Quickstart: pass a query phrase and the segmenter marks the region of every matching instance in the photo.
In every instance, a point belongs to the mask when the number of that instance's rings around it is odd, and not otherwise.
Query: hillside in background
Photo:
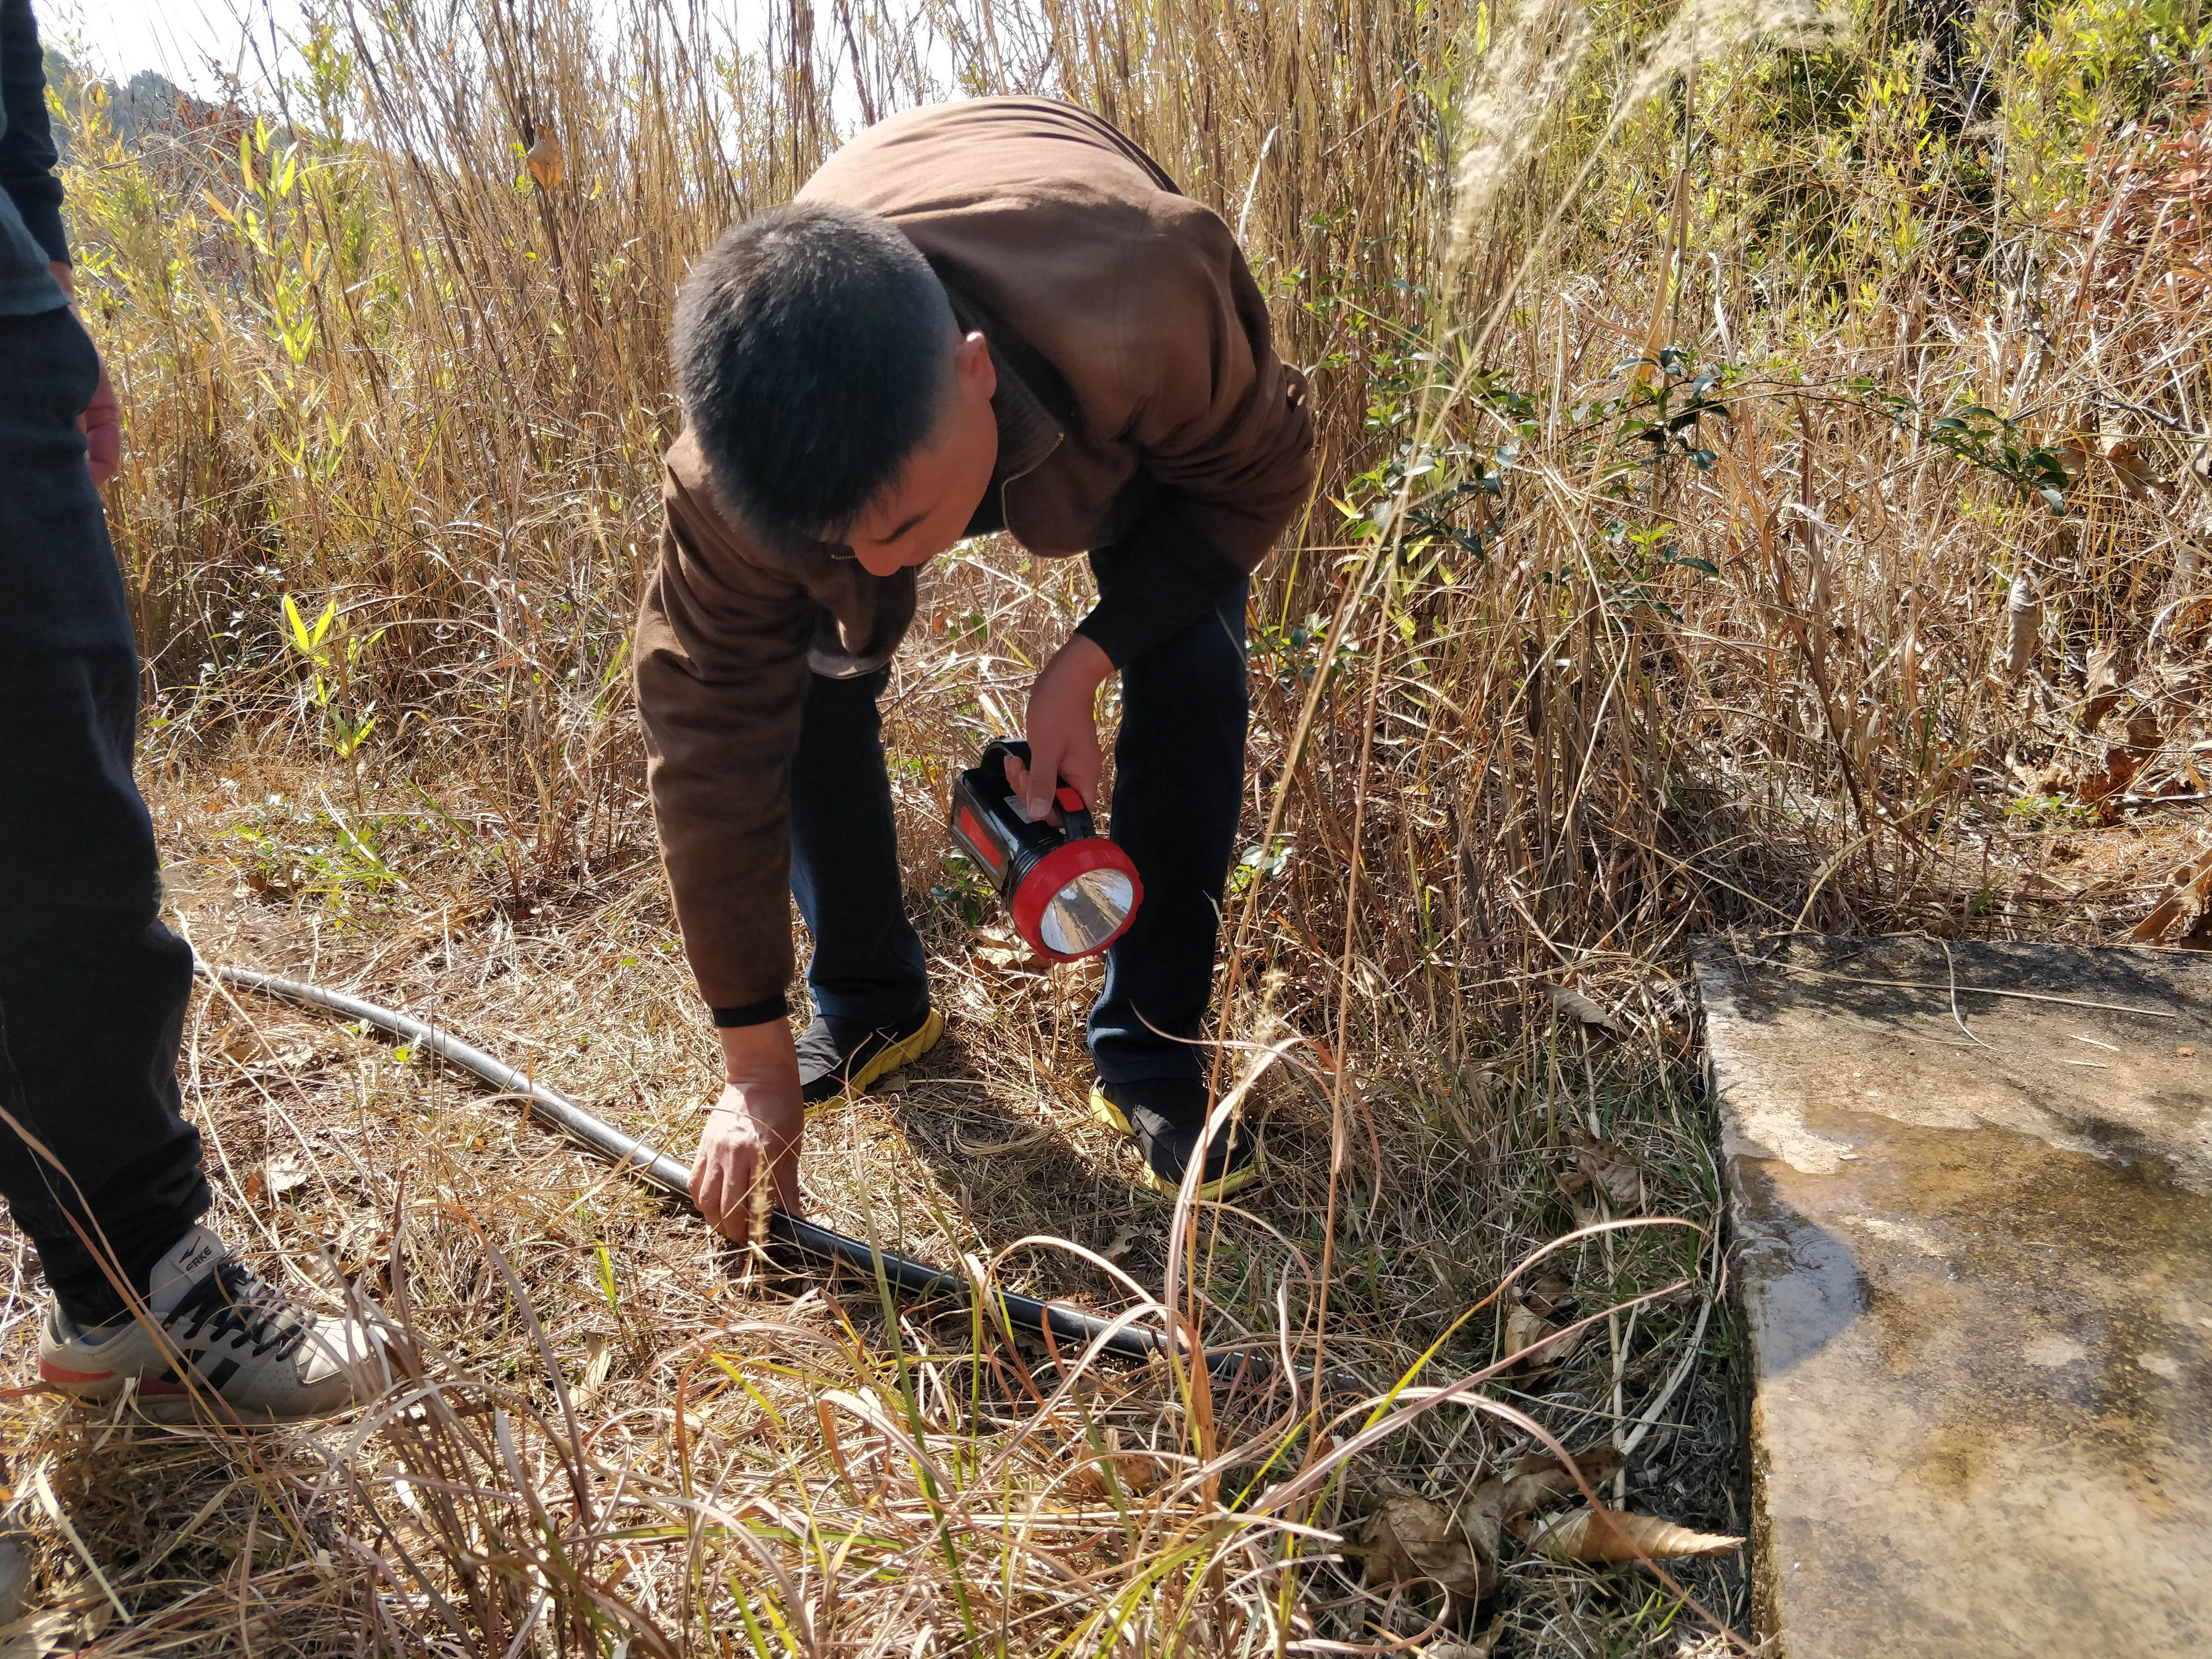
[[[86,74],[50,44],[44,52],[47,85],[61,108],[54,135],[65,167],[73,161],[75,131],[88,118],[126,152],[143,159],[160,147],[177,146],[191,149],[204,164],[219,148],[231,149],[252,121],[238,106],[213,104],[184,91],[156,70],[141,70],[122,83]]]

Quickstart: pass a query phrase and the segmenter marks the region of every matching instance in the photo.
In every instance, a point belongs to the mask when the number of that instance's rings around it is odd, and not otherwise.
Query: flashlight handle
[[[1091,814],[1078,792],[1062,778],[1055,778],[1055,803],[1062,812],[1063,826],[1069,839],[1090,838],[1096,835]],[[979,763],[987,768],[995,763],[1002,781],[1005,778],[1005,761],[1009,757],[1018,759],[1026,769],[1030,764],[1030,748],[1024,739],[997,738],[986,746]]]

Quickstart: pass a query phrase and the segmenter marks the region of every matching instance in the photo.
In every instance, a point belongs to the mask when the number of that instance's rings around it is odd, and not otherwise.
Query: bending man
[[[962,538],[1001,530],[1043,557],[1089,553],[1101,601],[1037,675],[1026,708],[1032,767],[1012,779],[1035,817],[1049,811],[1055,774],[1093,802],[1103,764],[1093,714],[1098,687],[1119,672],[1122,706],[1110,829],[1141,875],[1146,902],[1108,957],[1105,985],[1089,1019],[1096,1113],[1135,1137],[1150,1184],[1173,1191],[1196,1156],[1208,1194],[1233,1192],[1259,1173],[1255,1146],[1240,1129],[1202,1147],[1207,1092],[1201,1032],[1244,775],[1246,586],[1310,491],[1313,466],[1304,377],[1276,358],[1262,299],[1227,228],[1107,123],[1070,106],[1036,99],[986,99],[908,111],[861,134],[815,174],[792,204],[736,226],[692,270],[678,303],[674,354],[688,428],[666,455],[662,556],[644,599],[635,659],[661,843],[690,959],[722,1038],[728,1083],[705,1128],[692,1189],[708,1218],[735,1234],[760,1159],[768,1161],[779,1206],[798,1210],[797,1158],[804,1108],[858,1089],[929,1048],[943,1024],[930,1006],[922,948],[903,908],[877,702],[915,607],[915,571]],[[793,965],[786,880],[815,942],[808,978],[816,1018],[795,1043],[786,1016]]]

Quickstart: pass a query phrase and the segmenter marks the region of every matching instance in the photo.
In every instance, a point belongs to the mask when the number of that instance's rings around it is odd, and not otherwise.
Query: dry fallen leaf
[[[0,1631],[0,1659],[43,1659],[48,1653],[65,1646],[76,1646],[81,1616],[72,1609],[43,1611],[14,1622]]]
[[[2165,734],[2156,704],[2144,702],[2131,711],[2124,726],[2127,744],[2135,750],[2148,755],[2156,752],[2162,745]]]
[[[592,1333],[586,1339],[586,1365],[577,1388],[578,1403],[587,1401],[603,1387],[610,1372],[614,1354],[614,1340],[605,1333]]]
[[[1455,1518],[1477,1553],[1494,1563],[1501,1540],[1503,1524],[1508,1515],[1506,1481],[1493,1475],[1484,1480],[1455,1511]]]
[[[562,147],[550,131],[541,131],[525,158],[530,176],[539,188],[549,190],[561,184],[565,177],[565,161]]]
[[[1468,1640],[1449,1640],[1430,1644],[1417,1650],[1426,1659],[1492,1659],[1505,1622],[1501,1614],[1482,1635]]]
[[[240,1021],[234,1021],[226,1024],[210,1046],[229,1057],[242,1060],[249,1059],[260,1051],[262,1045],[259,1036],[250,1026]]]
[[[1505,1616],[1500,1613],[1481,1634],[1452,1638],[1429,1644],[1413,1650],[1419,1659],[1492,1659],[1506,1624]]]
[[[2126,437],[2106,438],[2101,446],[2102,456],[2130,493],[2140,500],[2152,500],[2166,482],[2145,454],[2139,441]]]
[[[266,1159],[262,1170],[264,1191],[270,1200],[280,1200],[289,1193],[307,1184],[311,1177],[305,1163],[297,1153],[287,1152]]]
[[[1525,1304],[1516,1301],[1509,1305],[1504,1323],[1504,1341],[1506,1356],[1510,1359],[1518,1356],[1558,1328]]]
[[[1601,1187],[1619,1209],[1638,1211],[1644,1206],[1644,1190],[1642,1171],[1632,1158],[1615,1143],[1584,1135],[1580,1141],[1576,1156],[1580,1169]]]
[[[957,1125],[952,1131],[951,1139],[957,1149],[969,1157],[984,1157],[1000,1155],[1033,1146],[1046,1139],[1052,1132],[1050,1125],[1040,1125],[1020,1135],[1003,1141],[982,1142],[969,1140]],[[963,1199],[963,1211],[969,1207]]]
[[[1108,1455],[1103,1462],[1110,1466],[1115,1478],[1125,1490],[1140,1494],[1148,1492],[1164,1480],[1167,1467],[1139,1447],[1125,1447],[1123,1432],[1118,1426],[1109,1425],[1103,1430],[1103,1439]],[[1105,1484],[1097,1475],[1098,1465],[1094,1464],[1087,1470],[1103,1494]]]
[[[1544,1273],[1521,1293],[1522,1298],[1533,1310],[1547,1319],[1554,1318],[1573,1301],[1572,1283],[1565,1274],[1555,1270]]]
[[[1097,1458],[1080,1467],[1071,1478],[1071,1483],[1097,1499],[1112,1495],[1103,1472],[1109,1466],[1115,1479],[1125,1494],[1144,1495],[1158,1485],[1161,1478],[1161,1467],[1153,1458],[1130,1454]]]
[[[1504,1514],[1514,1517],[1528,1512],[1552,1498],[1580,1498],[1583,1491],[1568,1468],[1554,1455],[1538,1453],[1525,1456],[1514,1465],[1504,1484]],[[1593,1490],[1618,1474],[1625,1461],[1623,1452],[1609,1443],[1598,1443],[1573,1455],[1583,1479]]]
[[[1618,1032],[1620,1027],[1612,1015],[1600,1005],[1581,992],[1567,986],[1547,984],[1546,992],[1555,1011],[1564,1017],[1612,1032]]]
[[[1580,1170],[1563,1171],[1554,1168],[1551,1171],[1555,1184],[1565,1200],[1578,1227],[1589,1226],[1598,1219],[1597,1210],[1591,1190],[1593,1185],[1590,1176]]]
[[[2032,664],[2038,647],[2044,615],[2044,605],[2029,575],[2024,570],[2014,576],[2008,595],[2006,644],[1995,668],[2005,682],[2018,680]]]
[[[1474,1604],[1495,1582],[1496,1559],[1495,1533],[1487,1552],[1452,1513],[1419,1497],[1400,1496],[1389,1498],[1368,1518],[1363,1534],[1367,1583],[1389,1585],[1427,1579],[1443,1589],[1452,1601]]]
[[[2155,714],[2146,707],[2134,711],[2126,725],[2124,739],[2106,744],[2101,767],[2069,777],[2068,784],[2083,805],[2096,806],[2126,791],[2159,751],[2160,734]]]
[[[2185,923],[2192,921],[2212,909],[2212,851],[2209,851],[2179,873],[2159,904],[2130,934],[2132,943],[2158,944]]]
[[[2094,735],[2124,694],[2130,667],[2123,642],[2116,638],[2091,655],[2083,690],[2080,722],[2082,731]]]
[[[1516,1301],[1507,1311],[1504,1333],[1505,1354],[1509,1359],[1520,1356],[1556,1334],[1559,1328],[1523,1304]],[[1579,1346],[1581,1336],[1554,1342],[1519,1362],[1519,1369],[1530,1375],[1560,1364]]]
[[[1048,971],[1051,964],[1025,945],[1019,945],[990,943],[976,946],[970,952],[970,963],[985,975],[1037,975]]]
[[[1138,1231],[1133,1226],[1125,1224],[1117,1228],[1109,1243],[1099,1252],[1107,1261],[1117,1263],[1127,1254],[1138,1239]]]
[[[1564,1559],[1596,1561],[1674,1559],[1727,1554],[1741,1547],[1743,1539],[1695,1532],[1659,1517],[1618,1510],[1594,1510],[1585,1507],[1528,1529],[1527,1538],[1531,1548]]]

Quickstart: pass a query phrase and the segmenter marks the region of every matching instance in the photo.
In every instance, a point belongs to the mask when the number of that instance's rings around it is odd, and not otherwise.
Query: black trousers
[[[1110,1082],[1205,1076],[1206,1052],[1197,1048],[1208,1006],[1222,897],[1239,818],[1249,708],[1245,682],[1244,583],[1205,617],[1124,666],[1109,833],[1136,864],[1145,896],[1131,928],[1108,951],[1105,985],[1089,1017],[1089,1037],[1097,1075]],[[898,1023],[928,1005],[924,951],[903,908],[878,700],[889,681],[888,668],[847,680],[813,680],[792,777],[793,891],[816,946],[807,980],[818,1012],[866,1027]]]
[[[158,866],[151,823],[131,774],[139,672],[122,583],[76,420],[96,384],[97,356],[83,330],[65,310],[0,319],[0,1107],[62,1166],[37,1155],[15,1130],[0,1123],[0,1184],[16,1225],[30,1237],[63,1310],[81,1323],[105,1321],[123,1307],[79,1226],[143,1289],[146,1272],[208,1206],[198,1132],[183,1120],[174,1066],[191,981],[190,950],[158,921]]]

